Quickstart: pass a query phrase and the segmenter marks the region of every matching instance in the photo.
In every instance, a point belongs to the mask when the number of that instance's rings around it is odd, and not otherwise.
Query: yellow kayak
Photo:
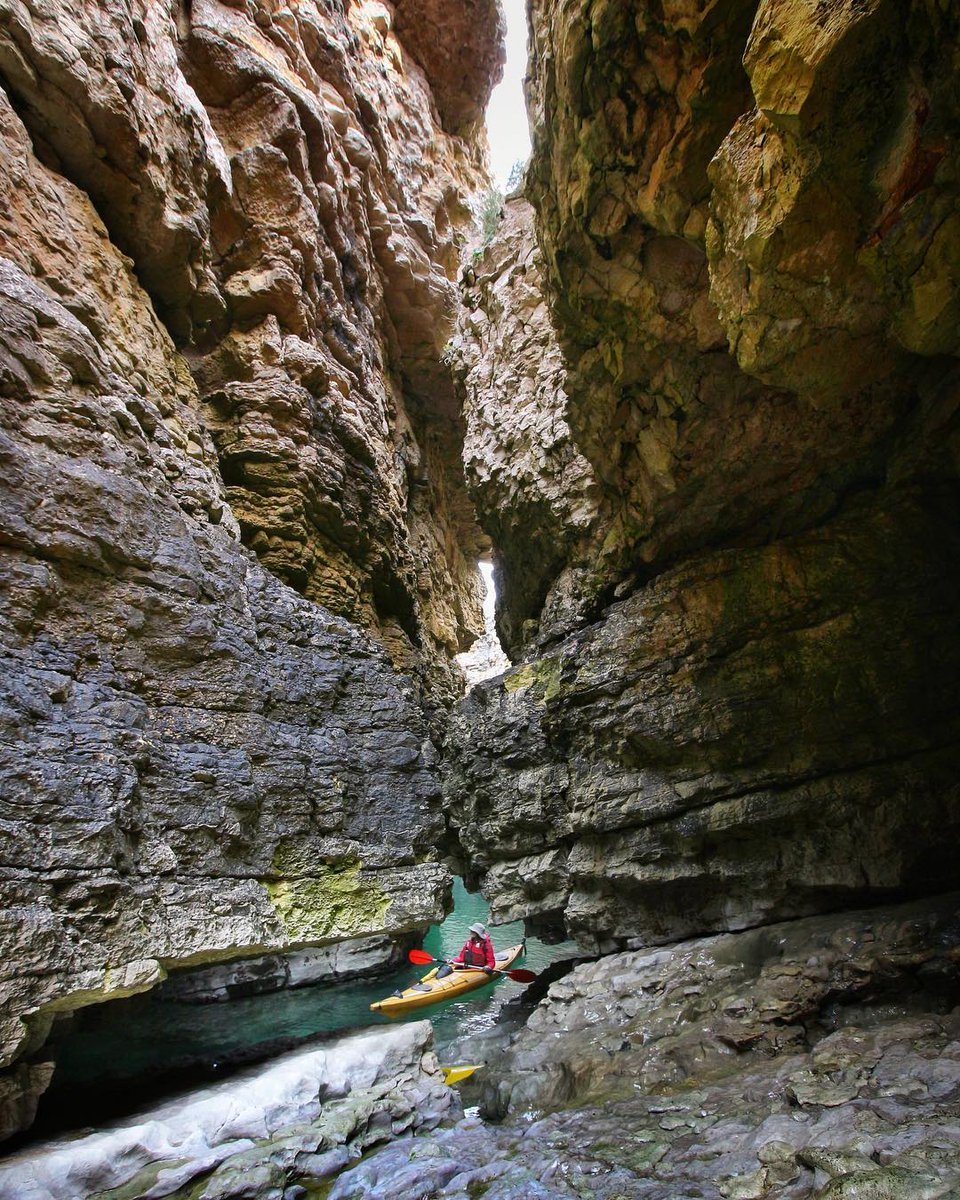
[[[405,1012],[444,1001],[491,983],[502,977],[496,974],[489,976],[479,968],[455,968],[453,972],[443,978],[437,979],[437,967],[435,967],[416,984],[370,1005],[370,1009],[388,1017],[395,1017]],[[524,944],[520,943],[495,954],[498,970],[508,970],[524,951]]]

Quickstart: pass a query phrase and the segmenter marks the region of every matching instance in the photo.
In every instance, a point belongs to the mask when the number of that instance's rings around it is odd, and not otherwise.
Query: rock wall
[[[535,0],[528,91],[535,137],[525,190],[534,210],[539,257],[523,251],[511,216],[468,287],[467,359],[491,345],[518,366],[515,379],[468,371],[468,446],[493,446],[490,476],[470,467],[481,518],[496,538],[505,591],[498,623],[523,663],[499,684],[480,684],[462,704],[447,743],[447,817],[499,919],[528,915],[602,948],[659,941],[953,886],[947,849],[960,824],[957,659],[958,375],[952,313],[958,301],[956,13],[924,2],[817,5],[796,0],[638,7],[612,0],[577,6]],[[547,388],[521,353],[536,310],[534,261],[541,276],[560,353]],[[545,462],[583,462],[578,483],[563,492]],[[531,530],[535,500],[542,497],[549,554]],[[595,512],[587,534],[578,516],[588,495]]]
[[[425,72],[392,30],[393,8],[375,3],[46,3],[0,5],[0,547],[2,704],[0,840],[0,1135],[27,1124],[52,1067],[39,1050],[58,1012],[152,987],[169,968],[424,927],[443,913],[450,881],[434,857],[441,821],[428,717],[463,686],[452,658],[482,628],[474,562],[481,540],[464,493],[452,380],[439,354],[450,334],[459,243],[469,225],[468,194],[483,180],[483,148],[476,135],[443,132]],[[482,108],[491,74],[460,79],[464,105]],[[498,29],[477,24],[474,36],[495,71]]]
[[[578,579],[591,570],[598,549],[591,536],[598,526],[599,491],[589,464],[574,446],[566,419],[566,372],[543,291],[542,262],[534,240],[532,208],[521,196],[509,197],[494,241],[478,250],[464,273],[457,335],[450,349],[461,390],[466,431],[464,457],[467,483],[481,521],[495,546],[499,634],[503,644],[517,653],[535,632],[543,640],[568,630],[584,612],[576,603]]]
[[[470,197],[484,183],[483,150],[475,130],[460,138],[440,129],[430,85],[415,56],[393,32],[393,9],[374,0],[345,4],[228,3],[85,5],[78,0],[59,6],[8,4],[0,60],[8,93],[42,160],[87,192],[114,241],[127,256],[179,349],[186,352],[241,536],[271,571],[304,595],[376,632],[403,668],[420,670],[438,700],[448,700],[460,683],[446,663],[482,628],[472,579],[479,535],[462,495],[459,423],[440,353],[452,327],[459,249],[471,228]],[[443,83],[449,102],[482,109],[499,61],[498,26],[477,23],[475,37],[486,69]],[[416,22],[420,4],[407,3],[404,19]],[[459,36],[452,28],[438,50]]]

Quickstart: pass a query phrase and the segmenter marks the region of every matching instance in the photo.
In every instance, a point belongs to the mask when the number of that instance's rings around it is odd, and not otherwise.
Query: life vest
[[[471,938],[462,951],[461,960],[464,966],[476,966],[481,967],[487,965],[490,960],[495,960],[490,940],[487,936],[478,947]]]

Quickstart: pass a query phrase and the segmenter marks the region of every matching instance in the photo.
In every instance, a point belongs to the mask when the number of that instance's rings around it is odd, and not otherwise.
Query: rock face
[[[926,497],[907,492],[889,508],[856,507],[821,530],[752,550],[725,550],[673,569],[609,610],[607,617],[497,681],[478,684],[458,709],[447,738],[446,785],[459,838],[492,901],[495,920],[535,915],[556,922],[589,946],[672,940],[704,929],[739,928],[766,920],[863,902],[869,894],[950,887],[955,871],[950,846],[958,831],[956,679],[960,661],[943,619],[958,603],[955,538]]]
[[[0,74],[40,156],[88,194],[118,247],[132,258],[137,273],[178,347],[187,351],[229,500],[245,541],[272,572],[303,594],[377,633],[402,668],[421,671],[438,699],[448,698],[460,683],[447,663],[481,629],[472,575],[478,535],[462,497],[459,427],[439,355],[452,327],[458,249],[470,226],[469,197],[482,182],[482,152],[476,140],[447,135],[432,122],[430,87],[415,57],[392,30],[392,9],[373,0],[351,5],[199,2],[167,9],[139,2],[106,8],[77,1],[57,7],[10,4],[0,48]],[[489,49],[484,69],[445,83],[449,106],[482,109],[498,56]],[[416,25],[419,3],[406,3],[405,20]],[[483,34],[498,46],[496,24]]]
[[[496,468],[469,467],[480,514],[496,541],[505,590],[498,624],[524,665],[464,701],[447,741],[447,817],[499,919],[527,914],[603,948],[670,939],[953,886],[948,851],[960,825],[956,624],[960,586],[955,532],[960,384],[950,315],[958,301],[957,182],[956,13],[923,3],[818,5],[780,0],[723,5],[670,2],[656,12],[613,0],[588,6],[535,3],[529,88],[536,142],[527,180],[540,254],[519,250],[516,218],[509,218],[467,291],[475,358],[487,345],[516,366],[518,383],[470,365],[467,450]],[[520,354],[537,301],[524,291],[535,263],[543,278],[557,346],[548,387]],[[545,462],[584,464],[564,494]],[[539,496],[547,518],[529,516]],[[592,525],[579,520],[590,496]]]
[[[849,490],[875,483],[883,438],[914,409],[922,376],[943,377],[948,343],[901,336],[905,309],[930,304],[929,322],[936,327],[955,301],[958,278],[954,257],[934,250],[942,213],[956,213],[956,105],[951,83],[958,34],[951,17],[924,3],[817,6],[789,0],[700,5],[679,1],[665,6],[662,20],[615,1],[584,10],[547,1],[535,6],[531,89],[536,147],[528,176],[560,340],[568,361],[568,417],[577,448],[590,462],[614,509],[599,566],[614,581],[640,569],[645,575],[717,541],[764,540],[823,519]]]
[[[381,1200],[414,1193],[444,1200],[478,1193],[493,1200],[544,1200],[701,1197],[705,1200],[931,1200],[955,1196],[960,1179],[960,1024],[957,1007],[957,894],[938,902],[848,914],[847,918],[807,920],[689,942],[659,951],[611,955],[554,983],[524,1029],[473,1077],[497,1123],[485,1125],[475,1117],[380,1149],[343,1173],[330,1192],[332,1200]]]
[[[46,1143],[14,1155],[0,1163],[0,1196],[6,1200],[67,1200],[121,1191],[126,1197],[153,1196],[282,1196],[284,1187],[317,1186],[371,1147],[405,1132],[430,1129],[459,1108],[455,1092],[445,1086],[431,1047],[432,1035],[429,1023],[420,1022],[388,1030],[381,1029],[282,1057],[269,1065],[141,1114],[138,1119],[105,1132]]]
[[[51,1070],[40,1048],[58,1012],[152,987],[168,968],[422,928],[442,915],[450,880],[434,857],[441,817],[427,716],[463,686],[452,658],[481,627],[474,558],[480,541],[462,485],[452,379],[439,354],[450,333],[459,242],[469,221],[468,194],[484,176],[480,142],[438,129],[425,73],[391,28],[392,8],[376,3],[327,3],[45,4],[14,1],[0,11],[0,565],[3,695],[0,759],[0,1066],[0,1136],[25,1125]],[[480,71],[460,81],[465,107],[481,107],[491,80]]]
[[[747,1062],[813,1052],[814,1072],[808,1062],[794,1082],[794,1100],[827,1108],[853,1099],[868,1082],[869,1069],[860,1061],[826,1063],[839,1042],[855,1042],[854,1028],[869,1029],[891,1019],[941,1019],[951,1041],[958,1031],[955,1002],[960,984],[960,895],[951,894],[906,905],[811,918],[679,943],[662,949],[620,953],[577,968],[551,987],[500,1063],[491,1064],[482,1082],[487,1110],[498,1115],[573,1101],[585,1103],[637,1091],[661,1096],[697,1077],[705,1079],[742,1071]],[[960,1063],[950,1051],[943,1079],[960,1090]]]
[[[426,74],[443,128],[452,134],[472,131],[482,120],[492,86],[500,80],[505,59],[504,39],[506,30],[503,12],[495,0],[395,0],[395,27],[397,35],[409,49]]]

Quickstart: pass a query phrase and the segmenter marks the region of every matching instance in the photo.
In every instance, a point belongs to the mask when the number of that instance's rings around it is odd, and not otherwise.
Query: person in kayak
[[[441,978],[446,976],[457,966],[483,969],[487,974],[491,974],[496,965],[496,958],[492,943],[484,925],[478,921],[469,927],[470,936],[457,956],[438,970],[437,977]]]

